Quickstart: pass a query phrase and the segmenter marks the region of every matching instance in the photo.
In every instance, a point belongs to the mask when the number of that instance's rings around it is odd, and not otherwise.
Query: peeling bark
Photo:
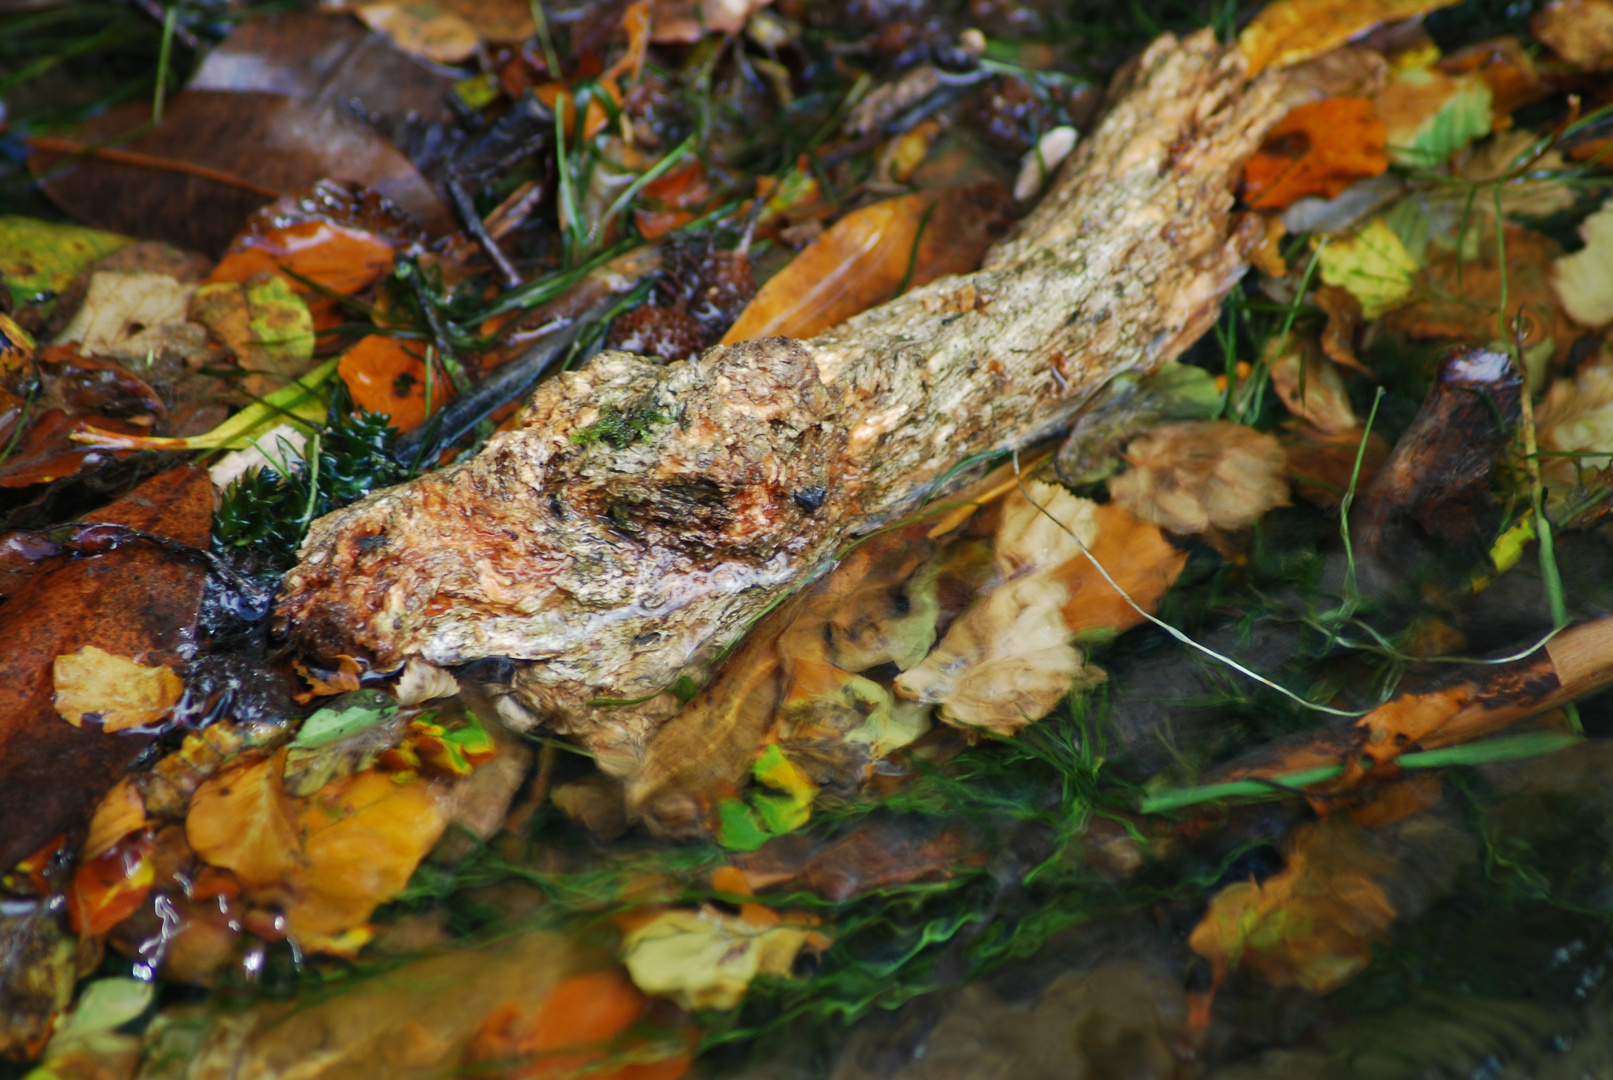
[[[1236,49],[1222,49],[1206,31],[1179,42],[1168,35],[1146,50],[1102,125],[1076,150],[1050,194],[974,275],[940,279],[807,342],[770,339],[711,349],[696,361],[662,366],[612,352],[539,388],[516,430],[495,438],[477,459],[377,494],[316,522],[279,599],[278,626],[314,656],[354,655],[385,671],[416,657],[444,666],[502,657],[516,661],[506,711],[520,722],[543,721],[582,738],[612,772],[630,767],[656,723],[676,707],[669,693],[632,708],[598,708],[593,700],[652,698],[684,674],[702,679],[712,658],[786,591],[825,567],[846,541],[913,508],[956,463],[979,452],[1020,447],[1065,429],[1097,391],[1118,374],[1150,372],[1178,355],[1214,322],[1224,295],[1247,268],[1231,194],[1241,165],[1292,102],[1290,76],[1270,71],[1250,83]]]

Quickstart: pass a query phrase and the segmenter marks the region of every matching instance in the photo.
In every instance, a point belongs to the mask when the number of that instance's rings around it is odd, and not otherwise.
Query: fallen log
[[[714,657],[785,593],[824,568],[847,541],[911,510],[969,456],[1023,446],[1065,430],[1116,376],[1149,373],[1175,358],[1212,325],[1262,226],[1233,216],[1233,189],[1242,164],[1285,111],[1312,92],[1294,72],[1267,71],[1251,81],[1236,48],[1219,47],[1209,32],[1157,40],[1138,60],[1097,130],[1078,148],[1043,203],[971,275],[939,279],[806,342],[775,338],[712,348],[696,361],[663,365],[611,352],[538,388],[515,431],[496,437],[476,459],[376,494],[316,522],[279,596],[276,627],[313,658],[353,657],[381,672],[418,660],[445,667],[507,657],[482,676],[511,688],[501,708],[520,727],[542,722],[581,739],[610,771],[626,772],[677,700],[665,691],[682,676],[703,680]],[[635,704],[600,708],[600,698]]]

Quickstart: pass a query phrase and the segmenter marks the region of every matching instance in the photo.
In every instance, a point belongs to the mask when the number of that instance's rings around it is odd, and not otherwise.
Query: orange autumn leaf
[[[652,241],[694,220],[696,216],[695,210],[710,200],[711,187],[703,165],[698,159],[692,159],[685,164],[671,170],[646,186],[643,193],[650,205],[635,210],[635,221],[642,237]]]
[[[87,860],[78,866],[67,892],[67,904],[70,924],[75,933],[91,936],[105,933],[140,908],[154,884],[155,872],[150,856],[154,843],[154,834],[147,829],[125,837],[95,858]]]
[[[760,289],[721,341],[726,344],[772,336],[806,339],[894,297],[903,287],[916,288],[944,275],[974,271],[992,238],[992,229],[981,225],[992,216],[990,207],[981,208],[979,191],[958,187],[938,194],[916,193],[878,202],[844,216]]]
[[[427,419],[427,371],[424,346],[382,335],[368,335],[343,354],[338,366],[338,372],[346,384],[355,405],[366,410],[387,415],[399,431],[406,432],[422,424]],[[453,388],[445,378],[433,377],[431,381],[430,411],[434,412],[453,396]]]
[[[209,275],[207,282],[243,282],[264,270],[281,276],[306,301],[317,329],[327,329],[344,321],[338,302],[293,278],[287,270],[341,295],[352,296],[369,287],[392,269],[395,253],[391,243],[371,233],[322,221],[307,221],[258,233],[250,232],[240,238]]]
[[[1371,962],[1373,942],[1383,937],[1396,914],[1391,902],[1371,875],[1383,869],[1382,861],[1365,849],[1353,824],[1342,816],[1298,829],[1285,869],[1264,881],[1235,883],[1218,893],[1189,939],[1190,948],[1210,962],[1219,983],[1231,969],[1246,965],[1278,986],[1296,985],[1322,995],[1342,985]]]
[[[139,789],[130,779],[126,778],[113,787],[98,805],[91,819],[88,835],[81,850],[82,857],[87,860],[98,858],[130,834],[145,829],[149,821],[144,798]]]
[[[1418,694],[1404,694],[1379,706],[1360,720],[1357,725],[1365,736],[1364,755],[1380,765],[1390,762],[1438,729],[1467,705],[1472,695],[1472,686],[1459,684],[1445,689]],[[1355,779],[1360,775],[1364,762],[1355,759],[1347,768],[1346,780]]]
[[[585,1075],[606,1080],[677,1080],[688,1071],[693,1057],[688,1048],[694,1033],[689,1030],[674,1046],[658,1047],[629,1035],[629,1029],[643,1018],[651,1002],[618,967],[572,975],[553,990],[532,1015],[513,1002],[494,1011],[482,1024],[472,1043],[471,1060],[520,1063],[501,1075],[522,1080],[546,1080]],[[611,1058],[638,1059],[633,1063],[611,1068]]]
[[[1080,554],[1052,570],[1049,576],[1063,583],[1069,591],[1061,612],[1071,634],[1101,629],[1123,632],[1145,619],[1108,583],[1093,564],[1094,557],[1135,604],[1152,614],[1185,566],[1188,553],[1173,546],[1158,526],[1142,521],[1113,502],[1097,506],[1094,514],[1098,530],[1088,548],[1093,558]]]
[[[559,109],[563,115],[563,125],[569,142],[576,137],[576,96],[565,82],[556,81],[537,87],[533,93],[552,110]],[[591,93],[588,98],[582,135],[582,139],[591,139],[606,127],[610,119],[610,113],[597,93]],[[623,95],[614,77],[606,75],[597,80],[596,87],[607,95],[616,106],[621,107]]]
[[[1369,99],[1358,97],[1334,97],[1293,109],[1274,127],[1260,149],[1245,165],[1243,196],[1248,205],[1256,209],[1282,210],[1302,198],[1312,196],[1332,198],[1359,179],[1381,175],[1388,167],[1385,126]]]

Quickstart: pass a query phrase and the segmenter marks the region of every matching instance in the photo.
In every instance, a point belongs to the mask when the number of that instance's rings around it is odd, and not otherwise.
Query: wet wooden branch
[[[937,280],[807,343],[775,338],[711,349],[695,362],[665,365],[610,352],[539,387],[516,431],[497,437],[477,459],[378,494],[316,522],[279,599],[278,627],[313,657],[355,656],[383,671],[416,659],[447,667],[483,661],[481,675],[513,688],[502,708],[518,724],[545,722],[582,738],[609,770],[626,770],[676,701],[662,691],[684,675],[703,680],[712,658],[785,593],[822,569],[846,541],[911,510],[957,463],[973,454],[1022,446],[1064,429],[1099,389],[1120,373],[1151,371],[1179,354],[1214,323],[1223,297],[1246,269],[1244,249],[1254,239],[1235,228],[1232,191],[1242,163],[1291,104],[1292,76],[1272,71],[1248,81],[1241,58],[1205,34],[1161,38],[1140,58],[1106,118],[1077,151],[1042,204],[975,274]],[[630,708],[597,708],[601,699],[651,699]]]

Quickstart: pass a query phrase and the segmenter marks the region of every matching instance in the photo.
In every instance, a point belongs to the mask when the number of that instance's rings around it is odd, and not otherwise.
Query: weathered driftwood
[[[711,349],[697,361],[665,365],[610,352],[538,389],[519,430],[496,437],[476,459],[367,498],[316,522],[279,599],[278,625],[314,656],[353,655],[384,671],[416,658],[446,667],[494,657],[513,659],[514,715],[582,737],[608,768],[627,769],[673,701],[669,694],[634,708],[599,708],[590,701],[653,697],[686,674],[701,678],[712,658],[785,591],[821,569],[848,539],[913,507],[953,466],[970,455],[1024,445],[1066,428],[1099,388],[1118,374],[1150,371],[1177,356],[1213,323],[1225,294],[1244,272],[1248,238],[1233,226],[1233,188],[1242,163],[1293,101],[1281,72],[1247,80],[1240,57],[1205,34],[1160,39],[1144,53],[1104,121],[1076,152],[1041,205],[975,274],[938,280],[807,342],[770,339]]]

